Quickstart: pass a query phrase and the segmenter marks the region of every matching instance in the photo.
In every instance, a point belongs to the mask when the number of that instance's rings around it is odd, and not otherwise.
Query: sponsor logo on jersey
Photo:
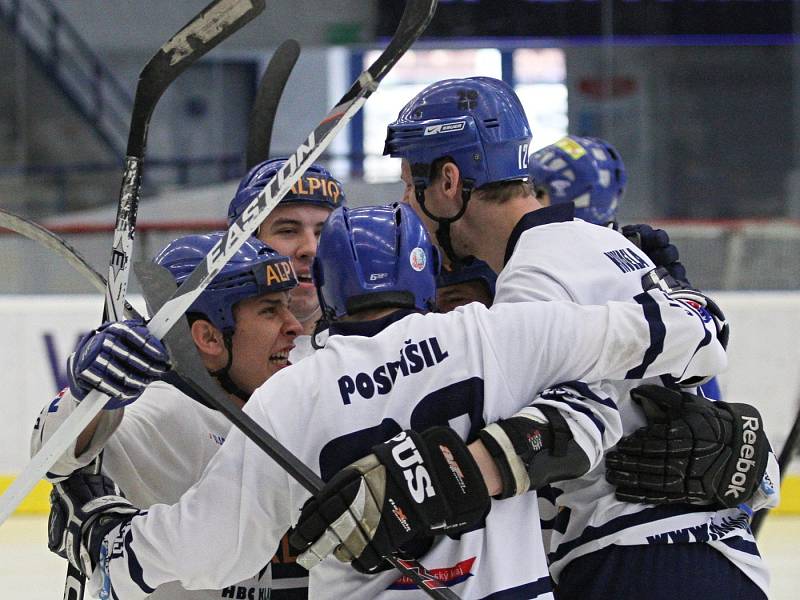
[[[412,269],[418,272],[423,271],[426,265],[427,259],[425,251],[419,247],[415,247],[410,254],[410,262]]]
[[[463,582],[473,575],[472,570],[476,558],[474,556],[449,567],[426,569],[422,568],[422,574],[430,577],[434,577],[446,586],[450,587]],[[388,589],[397,590],[418,590],[419,589],[413,580],[409,576],[403,575],[390,585]]]
[[[630,248],[623,248],[603,253],[608,258],[624,273],[632,272],[643,269],[650,268],[646,261]]]
[[[390,392],[398,376],[406,377],[420,372],[427,368],[432,367],[442,362],[449,356],[449,352],[442,349],[436,336],[417,342],[407,339],[399,352],[399,360],[385,363],[378,366],[371,372],[359,372],[353,376],[344,375],[338,379],[338,385],[343,403],[349,406],[352,402],[351,396],[357,392],[363,399],[369,399],[377,395],[385,395]]]
[[[459,131],[463,130],[466,125],[465,121],[454,122],[429,126],[425,128],[423,136]]]
[[[744,512],[734,517],[726,516],[718,523],[703,523],[646,537],[648,544],[686,543],[714,541],[728,537],[732,533],[740,535],[749,528],[750,517]]]
[[[742,416],[742,444],[740,448],[740,455],[736,463],[734,472],[731,477],[724,495],[739,499],[746,490],[743,486],[747,483],[747,477],[749,472],[756,464],[753,458],[756,454],[755,447],[757,440],[757,436],[756,432],[760,429],[759,423],[759,419],[755,417]]]
[[[385,273],[372,273],[369,278],[369,281],[378,281],[386,278],[390,274],[383,272]]]
[[[230,598],[238,600],[268,600],[272,597],[270,588],[262,587],[257,587],[234,585],[223,589],[221,592],[221,598]]]

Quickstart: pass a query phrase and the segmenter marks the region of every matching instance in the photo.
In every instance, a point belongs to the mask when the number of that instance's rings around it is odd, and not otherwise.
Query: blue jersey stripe
[[[735,550],[752,555],[761,556],[755,543],[744,539],[741,537],[737,536],[718,540],[727,546]]]
[[[661,313],[657,303],[649,294],[643,293],[634,297],[635,301],[642,305],[644,315],[648,323],[650,335],[650,345],[645,353],[641,364],[631,370],[625,375],[625,379],[642,379],[646,370],[661,353],[663,349],[664,340],[666,332],[666,328],[661,317]]]
[[[554,396],[547,396],[543,394],[541,398],[550,402],[554,401],[568,405],[572,409],[585,415],[592,421],[602,435],[605,430],[605,426],[594,414],[591,410],[575,402],[572,402],[563,398]],[[535,400],[531,406],[536,407],[537,403]]]
[[[610,398],[606,397],[602,397],[595,394],[587,384],[581,381],[571,381],[562,383],[557,387],[568,387],[577,391],[581,396],[610,408],[618,410],[617,404]]]
[[[480,600],[516,600],[533,599],[545,593],[551,592],[553,588],[552,580],[548,576],[529,583],[492,593]]]

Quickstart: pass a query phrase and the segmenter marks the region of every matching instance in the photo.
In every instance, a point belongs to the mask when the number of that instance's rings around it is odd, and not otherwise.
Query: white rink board
[[[98,325],[102,309],[101,296],[64,295],[18,296],[0,296],[0,355],[0,389],[4,391],[3,417],[0,421],[0,437],[3,441],[0,456],[0,475],[12,475],[21,471],[28,462],[29,435],[34,421],[42,406],[56,395],[58,374],[63,379],[66,359],[81,334]],[[800,292],[730,292],[713,294],[731,321],[730,368],[720,378],[724,398],[729,401],[755,403],[764,414],[768,432],[775,448],[780,448],[797,411],[800,392]],[[141,299],[134,298],[135,305],[141,306]]]

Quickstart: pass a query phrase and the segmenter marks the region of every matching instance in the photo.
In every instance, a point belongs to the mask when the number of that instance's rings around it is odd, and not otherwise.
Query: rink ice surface
[[[48,551],[46,545],[46,516],[14,516],[0,527],[0,600],[60,600],[62,596],[66,566],[66,562]],[[766,519],[759,540],[759,547],[771,570],[772,582],[770,600],[797,600],[800,596],[800,516],[773,516]]]

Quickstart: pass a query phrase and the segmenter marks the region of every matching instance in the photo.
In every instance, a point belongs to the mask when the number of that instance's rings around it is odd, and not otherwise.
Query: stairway
[[[128,132],[128,125],[133,103],[132,97],[98,56],[83,39],[60,11],[52,0],[0,0],[0,19],[24,47],[31,59],[55,85],[113,154],[121,160],[125,155]]]

